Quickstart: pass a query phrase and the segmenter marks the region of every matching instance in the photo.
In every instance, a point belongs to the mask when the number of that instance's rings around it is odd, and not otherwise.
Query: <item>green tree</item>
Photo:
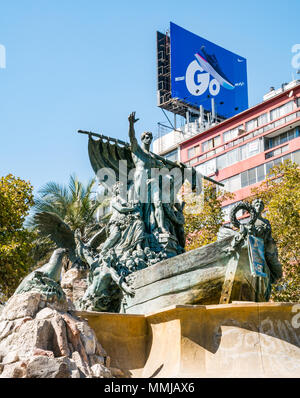
[[[75,244],[73,232],[78,229],[83,237],[88,237],[101,227],[95,220],[95,211],[105,203],[95,199],[92,192],[96,179],[92,179],[85,185],[72,175],[70,177],[68,186],[62,185],[55,182],[49,182],[39,190],[37,197],[35,199],[34,214],[29,224],[37,234],[37,244],[33,254],[36,262],[41,262],[48,258],[50,254],[54,249],[53,242],[60,247],[65,247],[69,249],[69,257],[72,262],[76,261]]]
[[[271,169],[267,178],[259,187],[252,190],[253,195],[260,198],[264,201],[266,213],[265,217],[270,221],[272,228],[272,235],[277,244],[279,259],[283,267],[283,278],[273,288],[271,299],[275,301],[299,301],[300,297],[300,170],[298,165],[288,160],[281,164],[275,166]]]
[[[96,200],[92,200],[92,189],[95,183],[95,179],[91,179],[86,186],[73,175],[70,177],[68,186],[62,185],[55,182],[49,182],[39,190],[38,195],[35,199],[34,211],[39,212],[48,212],[56,214],[59,217],[74,231],[79,228],[83,234],[84,233],[86,226],[95,222],[95,213],[101,204]]]
[[[34,204],[31,184],[10,174],[5,177],[0,177],[0,300],[5,301],[14,291],[22,278],[25,276],[32,265],[31,251],[33,246],[34,235],[24,227],[25,218],[28,214],[31,206]]]
[[[185,221],[186,245],[186,250],[188,251],[216,241],[218,232],[220,227],[224,221],[224,214],[222,210],[222,202],[228,199],[231,199],[235,196],[231,193],[222,191],[216,188],[215,184],[205,181],[204,181],[201,195],[197,195],[191,191],[189,186],[185,186],[183,198],[186,203],[184,211]]]

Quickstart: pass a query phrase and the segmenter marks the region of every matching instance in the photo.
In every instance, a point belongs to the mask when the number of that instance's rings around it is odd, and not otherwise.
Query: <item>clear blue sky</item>
[[[135,109],[140,120],[137,126],[137,133],[147,130],[157,132],[157,122],[165,120],[162,112],[156,105],[156,31],[166,32],[171,21],[229,50],[247,58],[248,68],[249,106],[259,103],[270,86],[279,87],[282,82],[290,81],[297,70],[292,68],[292,46],[300,41],[299,17],[300,13],[300,0],[244,0],[213,1],[193,0],[109,1],[89,0],[1,0],[0,5],[0,43],[6,47],[6,69],[0,69],[0,176],[12,173],[31,182],[36,190],[50,180],[66,183],[70,174],[75,172],[81,180],[86,181],[93,176],[87,153],[87,137],[76,133],[78,129],[90,130],[126,140],[128,132],[128,114]]]

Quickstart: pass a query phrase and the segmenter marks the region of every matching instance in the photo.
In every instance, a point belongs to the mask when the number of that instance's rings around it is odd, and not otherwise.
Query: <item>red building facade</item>
[[[289,159],[300,164],[300,81],[294,81],[276,91],[272,91],[264,97],[263,102],[192,137],[179,143],[181,161],[198,169],[201,173],[225,184],[225,189],[235,193],[235,199],[224,202],[224,209],[227,219],[231,207],[237,202],[250,196],[252,188],[259,185],[266,177],[273,165]]]

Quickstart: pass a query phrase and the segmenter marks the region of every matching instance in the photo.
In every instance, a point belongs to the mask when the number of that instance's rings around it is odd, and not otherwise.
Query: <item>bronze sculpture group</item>
[[[149,150],[153,135],[148,132],[143,133],[141,139],[143,145],[139,145],[135,136],[134,125],[137,121],[133,112],[129,117],[129,130],[130,146],[124,156],[126,160],[133,163],[133,179],[125,184],[119,180],[110,187],[111,195],[111,217],[106,228],[106,239],[99,248],[99,252],[94,256],[87,246],[81,241],[78,235],[74,236],[81,251],[81,259],[89,264],[91,271],[90,283],[84,296],[80,301],[79,305],[81,309],[93,309],[119,312],[121,303],[120,290],[124,296],[134,294],[125,278],[136,271],[141,270],[162,260],[184,252],[184,221],[183,210],[184,204],[173,199],[181,184],[175,183],[172,175],[168,174],[164,175],[160,179],[153,178],[152,170],[165,167],[165,163]],[[107,162],[106,166],[117,168],[113,161],[121,160],[117,155],[114,145],[106,143],[105,151],[101,145],[105,144],[100,140],[95,142],[90,136],[89,141],[91,163],[97,165],[94,169],[97,175],[99,163]],[[159,185],[164,183],[163,179],[168,180],[172,200],[164,200],[162,190]],[[98,144],[98,150],[93,149]],[[113,289],[117,285],[119,290]]]
[[[184,182],[186,166],[178,162],[171,162],[151,152],[152,133],[144,132],[141,137],[142,144],[139,145],[135,135],[134,125],[138,120],[132,112],[129,117],[129,131],[130,145],[107,137],[94,140],[89,132],[89,155],[92,167],[100,182],[109,190],[111,197],[111,216],[107,225],[99,231],[88,241],[84,241],[79,231],[72,233],[65,227],[60,226],[62,237],[59,241],[59,246],[68,248],[72,256],[73,263],[86,264],[89,269],[88,286],[84,295],[76,304],[78,309],[99,311],[120,312],[127,296],[134,296],[134,291],[130,285],[131,275],[163,260],[183,253],[185,244],[183,202],[178,199],[178,193]],[[269,288],[265,300],[269,299],[271,284],[280,278],[282,272],[275,243],[272,237],[270,223],[262,217],[263,205],[262,200],[255,200],[247,209],[254,215],[248,224],[240,224],[235,217],[235,209],[232,213],[232,224],[239,229],[224,229],[220,230],[219,239],[229,234],[235,236],[227,253],[236,251],[249,235],[262,239],[264,246],[265,263],[269,271]],[[17,293],[39,286],[38,278],[44,272],[41,267],[31,277],[24,280],[16,292]],[[201,178],[193,168],[190,174],[192,188],[195,188]],[[53,261],[52,267],[57,268]]]

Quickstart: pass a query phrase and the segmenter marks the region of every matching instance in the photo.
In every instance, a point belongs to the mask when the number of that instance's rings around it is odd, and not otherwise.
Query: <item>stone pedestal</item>
[[[213,377],[218,378],[249,378],[273,377],[280,378],[300,378],[300,304],[286,303],[240,303],[199,306],[175,306],[150,314],[144,315],[78,312],[77,315],[84,317],[95,332],[98,339],[111,359],[111,366],[121,368],[126,377],[191,378]]]

